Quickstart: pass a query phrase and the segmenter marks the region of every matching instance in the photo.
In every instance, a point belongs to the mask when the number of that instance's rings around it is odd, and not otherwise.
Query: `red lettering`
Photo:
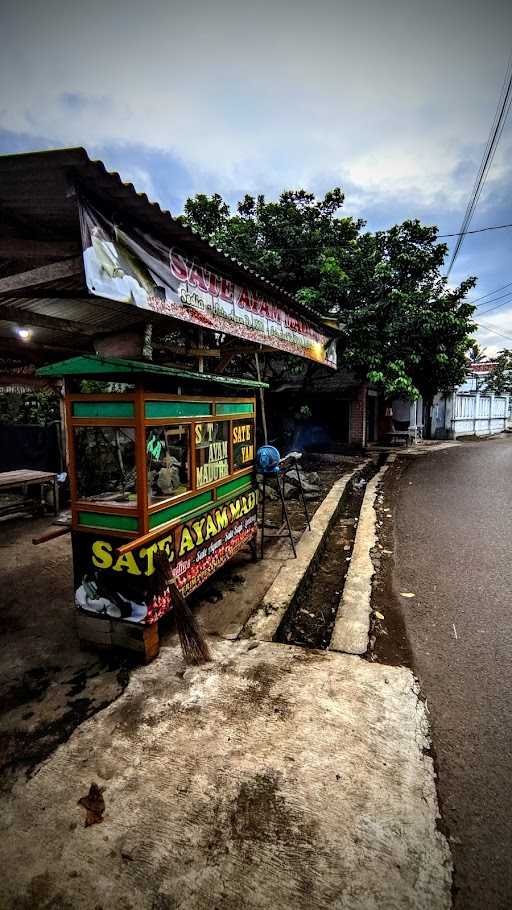
[[[213,272],[209,272],[209,286],[208,290],[213,297],[218,297],[220,293],[221,287],[221,281],[218,275]]]
[[[226,278],[222,276],[221,283],[220,294],[221,298],[227,302],[233,301],[234,297],[234,287],[233,282]]]
[[[200,266],[195,263],[193,263],[190,274],[189,281],[201,290],[208,291],[209,287],[209,283],[206,279],[203,270]]]
[[[240,295],[237,301],[238,305],[245,308],[249,309],[251,308],[250,301],[249,291],[247,287],[242,287],[240,290]]]
[[[185,258],[172,249],[170,251],[170,266],[172,274],[181,281],[188,281],[188,269]]]

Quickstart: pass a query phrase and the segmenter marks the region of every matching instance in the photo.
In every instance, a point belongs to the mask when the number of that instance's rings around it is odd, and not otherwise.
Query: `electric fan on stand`
[[[295,468],[307,526],[310,531],[310,525],[306,502],[298,465],[302,453],[293,452],[281,458],[278,449],[270,445],[263,445],[256,452],[256,473],[262,476],[261,542],[261,559],[264,555],[265,520],[266,483],[273,478],[276,482],[282,508],[281,528],[285,523],[295,559],[297,555],[284,494],[284,487],[286,475]]]

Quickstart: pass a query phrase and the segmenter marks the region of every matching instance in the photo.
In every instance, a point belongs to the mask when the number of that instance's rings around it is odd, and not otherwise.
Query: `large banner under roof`
[[[153,238],[134,227],[127,231],[115,224],[87,202],[81,199],[80,212],[84,266],[87,286],[92,294],[170,316],[217,332],[221,332],[259,343],[336,368],[336,344],[308,321],[260,292],[236,283],[196,257],[192,258],[176,247],[168,248]]]

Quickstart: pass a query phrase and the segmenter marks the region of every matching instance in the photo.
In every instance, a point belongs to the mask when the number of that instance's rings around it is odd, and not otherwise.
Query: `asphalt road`
[[[395,585],[413,652],[413,661],[430,713],[439,779],[439,795],[443,818],[452,847],[455,866],[454,907],[458,910],[510,910],[512,903],[512,437],[491,439],[412,459],[398,482],[396,518]],[[400,592],[414,592],[415,598],[400,598]]]

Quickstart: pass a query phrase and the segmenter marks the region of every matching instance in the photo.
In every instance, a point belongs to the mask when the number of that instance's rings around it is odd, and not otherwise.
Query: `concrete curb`
[[[322,542],[338,512],[346,489],[352,479],[374,461],[370,458],[334,484],[311,520],[311,531],[304,532],[297,546],[297,559],[290,559],[279,571],[275,579],[263,598],[259,607],[249,619],[240,633],[240,637],[256,638],[261,641],[272,641],[285,614],[308,574],[311,570],[320,551]]]
[[[404,457],[409,458],[414,457],[418,457],[443,451],[457,447],[460,447],[463,443],[456,441],[447,441],[431,446],[416,446],[394,453],[399,457]]]
[[[378,487],[389,465],[395,461],[396,456],[391,455],[386,463],[367,485],[361,508],[351,561],[340,601],[330,644],[328,650],[358,655],[364,654],[367,650],[370,624],[372,579],[374,574],[374,568],[371,557],[371,551],[376,544],[376,521],[375,502]]]

